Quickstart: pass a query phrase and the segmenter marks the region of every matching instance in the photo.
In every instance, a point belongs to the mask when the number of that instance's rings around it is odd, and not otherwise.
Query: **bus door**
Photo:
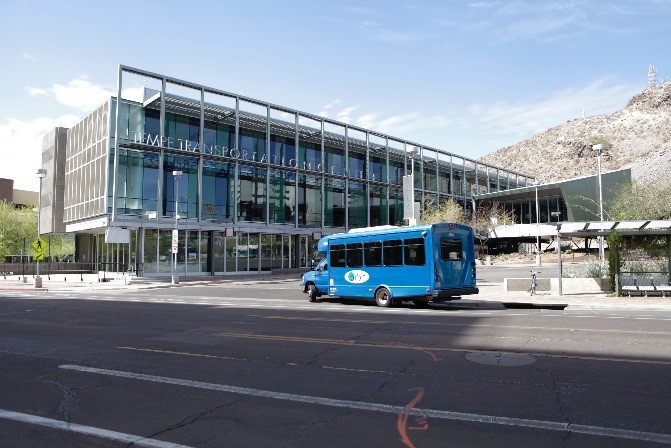
[[[317,264],[313,269],[315,286],[317,287],[317,290],[323,293],[327,293],[329,286],[329,273],[328,268],[327,257],[323,257]]]
[[[434,232],[434,241],[435,279],[437,288],[463,287],[467,270],[467,260],[464,259],[464,245],[467,242],[465,236],[461,232]]]

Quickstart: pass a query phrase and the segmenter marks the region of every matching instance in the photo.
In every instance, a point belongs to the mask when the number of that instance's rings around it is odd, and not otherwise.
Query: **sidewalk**
[[[0,276],[0,292],[16,291],[21,292],[76,292],[110,290],[131,290],[161,288],[183,288],[191,286],[255,282],[277,282],[290,283],[295,280],[297,297],[303,294],[300,290],[300,279],[298,274],[247,274],[212,277],[213,276],[181,277],[179,285],[173,285],[169,277],[155,278],[140,278],[114,274],[103,277],[96,274],[56,275],[42,276],[42,288],[34,289],[32,276],[27,276],[25,284],[18,275]],[[671,311],[671,297],[614,297],[606,293],[576,293],[560,295],[548,292],[540,292],[532,296],[528,292],[520,291],[504,292],[503,284],[480,282],[478,285],[480,293],[474,296],[465,296],[454,304],[467,304],[480,308],[535,308],[585,310],[607,310]]]

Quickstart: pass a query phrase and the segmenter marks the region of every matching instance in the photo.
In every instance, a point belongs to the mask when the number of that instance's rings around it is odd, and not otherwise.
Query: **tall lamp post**
[[[411,226],[417,225],[417,216],[415,215],[414,192],[414,156],[418,150],[413,146],[406,146],[406,153],[410,160],[410,173],[404,176],[404,202],[409,202],[409,208],[406,208],[409,222],[408,224]]]
[[[602,144],[596,144],[591,147],[597,153],[598,167],[598,179],[599,201],[599,211],[600,221],[603,222],[603,205],[602,184],[601,161],[601,156],[606,147]],[[598,238],[599,242],[599,259],[600,275],[603,276],[604,262],[605,257],[604,252],[603,236],[601,234]]]
[[[175,203],[175,226],[173,232],[172,246],[173,258],[173,265],[172,284],[179,284],[179,275],[177,269],[178,238],[177,222],[179,217],[178,214],[178,204],[179,184],[179,180],[183,173],[182,171],[178,170],[174,170],[172,173],[175,183],[175,195],[174,199]]]
[[[536,179],[532,183],[535,188],[535,195],[536,221],[536,231],[537,235],[536,248],[536,265],[539,266],[541,265],[541,257],[540,250],[541,252],[540,239],[540,230],[539,225],[540,221],[539,210],[538,187],[539,183]]]
[[[41,235],[41,203],[42,181],[46,176],[47,170],[43,168],[39,168],[36,173],[39,179],[39,185],[38,208],[38,214],[37,233],[38,241]],[[40,261],[39,258],[36,262],[36,275],[34,279],[34,288],[42,288],[42,280],[39,273],[39,265]]]

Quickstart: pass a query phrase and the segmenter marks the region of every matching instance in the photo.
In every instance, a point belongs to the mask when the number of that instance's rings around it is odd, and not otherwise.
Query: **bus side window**
[[[364,264],[367,266],[382,266],[382,243],[378,241],[379,242],[370,242],[364,243]]]
[[[385,266],[401,266],[403,261],[402,258],[402,251],[403,247],[401,239],[395,240],[383,241],[383,262]]]
[[[337,244],[335,245],[331,245],[330,250],[330,258],[332,267],[346,267],[345,258],[345,245],[341,244]]]
[[[446,261],[457,261],[463,258],[462,244],[462,240],[458,238],[452,238],[442,237],[441,240],[441,260]]]
[[[405,265],[425,265],[425,253],[424,238],[412,238],[410,239],[404,239],[404,261]]]
[[[348,267],[362,267],[363,258],[362,243],[352,243],[346,245],[346,259]]]

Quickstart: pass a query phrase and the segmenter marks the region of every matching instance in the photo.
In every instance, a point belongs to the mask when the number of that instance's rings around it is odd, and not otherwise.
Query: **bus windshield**
[[[312,269],[315,270],[319,271],[320,270],[327,270],[327,261],[326,257],[322,258],[320,260]]]

